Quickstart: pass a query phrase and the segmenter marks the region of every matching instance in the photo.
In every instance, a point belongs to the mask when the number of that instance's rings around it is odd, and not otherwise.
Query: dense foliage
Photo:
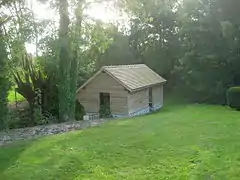
[[[137,0],[135,1],[126,1],[129,10],[135,15],[132,19],[131,36],[130,44],[136,54],[143,62],[147,64],[163,76],[168,79],[170,86],[178,88],[182,95],[186,94],[188,98],[194,101],[210,103],[225,103],[225,94],[227,89],[234,84],[234,79],[238,74],[239,62],[239,37],[240,33],[239,28],[239,23],[237,20],[238,9],[240,5],[240,1],[234,0],[227,1],[221,0],[209,0],[203,1],[185,0],[181,3],[178,1],[153,1]]]
[[[5,124],[8,115],[7,100],[7,94],[9,87],[9,85],[7,75],[7,56],[6,47],[4,41],[4,35],[2,30],[0,26],[0,130],[4,129],[6,126],[6,122]]]
[[[72,56],[70,50],[71,52],[71,44],[69,36],[69,31],[70,31],[69,27],[70,23],[68,8],[68,1],[66,0],[60,0],[59,3],[59,12],[60,18],[59,37],[59,68],[58,81],[59,85],[58,87],[59,95],[58,93],[59,99],[59,117],[61,121],[66,121],[74,117],[70,113],[70,104],[72,100],[76,97],[72,97],[71,94],[70,88],[71,78],[70,73],[71,75],[71,68]]]
[[[76,89],[103,65],[110,65],[144,63],[168,80],[167,89],[177,92],[191,101],[209,103],[226,104],[226,92],[228,88],[240,85],[240,75],[239,71],[240,63],[240,23],[238,19],[239,15],[240,1],[236,0],[204,0],[200,1],[192,0],[123,0],[119,1],[113,0],[107,0],[100,3],[108,3],[118,11],[128,16],[124,23],[107,23],[93,19],[86,15],[86,11],[92,3],[96,4],[100,1],[80,0],[38,0],[58,12],[58,24],[52,19],[39,19],[26,1],[12,0],[0,3],[1,7],[0,15],[1,35],[1,52],[0,62],[1,68],[0,80],[1,96],[0,108],[2,113],[1,120],[6,119],[7,112],[6,99],[9,80],[13,84],[29,103],[32,119],[39,119],[33,115],[35,111],[41,111],[40,118],[45,113],[50,114],[61,121],[73,120],[75,116],[79,117],[83,115],[82,109],[75,113],[81,105],[76,104]],[[34,62],[31,72],[25,68],[26,43],[32,43],[36,45],[36,50],[32,58]],[[36,88],[40,88],[42,100],[40,106],[35,106],[34,101]],[[28,83],[28,93],[21,93],[20,88]]]

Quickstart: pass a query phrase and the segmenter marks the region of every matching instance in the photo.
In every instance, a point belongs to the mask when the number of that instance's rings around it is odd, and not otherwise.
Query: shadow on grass
[[[29,177],[34,177],[34,179],[48,179],[65,179],[67,180],[74,179],[76,175],[75,173],[79,171],[83,172],[87,171],[77,151],[71,150],[72,142],[80,140],[77,138],[78,132],[67,133],[67,137],[65,134],[61,134],[52,136],[48,136],[33,140],[23,141],[18,142],[1,147],[0,148],[0,180],[22,180],[29,179]]]
[[[29,145],[29,142],[20,142],[22,143],[11,144],[0,147],[0,179],[3,179],[4,173],[4,171],[8,169],[10,167],[14,165],[19,158],[22,152],[26,150]]]

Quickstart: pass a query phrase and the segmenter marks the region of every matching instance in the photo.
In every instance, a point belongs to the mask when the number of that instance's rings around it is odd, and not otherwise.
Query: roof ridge
[[[124,68],[131,67],[142,67],[147,65],[145,64],[128,64],[124,65],[115,65],[103,66],[104,70],[106,68],[117,68],[126,67]]]

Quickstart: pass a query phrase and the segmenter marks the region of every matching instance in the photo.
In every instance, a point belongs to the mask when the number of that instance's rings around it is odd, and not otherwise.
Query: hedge
[[[227,94],[227,102],[230,107],[237,110],[240,110],[240,86],[236,86],[238,87],[232,87],[228,89]]]

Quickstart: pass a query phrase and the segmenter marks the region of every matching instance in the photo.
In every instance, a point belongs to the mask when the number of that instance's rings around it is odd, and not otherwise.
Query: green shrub
[[[240,86],[236,87],[232,87],[228,89],[227,94],[227,102],[230,107],[237,110],[240,110]]]
[[[100,108],[99,113],[101,118],[110,118],[111,117],[111,113],[110,106],[108,105],[101,105]]]
[[[85,115],[84,108],[79,102],[80,101],[76,101],[75,110],[75,120],[83,120],[83,116]]]
[[[40,117],[41,117],[36,123],[36,125],[44,125],[56,123],[58,122],[57,118],[50,113],[48,112],[42,112]]]
[[[15,110],[10,110],[9,117],[7,121],[7,127],[8,129],[12,129],[23,128],[33,126],[33,123],[31,118],[30,117],[30,110],[29,108],[25,108],[20,110],[14,109]]]
[[[55,123],[57,123],[57,118],[51,115],[53,114],[46,112],[40,113],[39,111],[39,117],[35,119],[35,122],[31,117],[31,115],[29,107],[21,109],[11,109],[11,110],[9,114],[9,118],[7,120],[7,128],[9,129],[13,129],[29,127],[40,125],[45,125]],[[37,112],[36,110],[35,114]]]

